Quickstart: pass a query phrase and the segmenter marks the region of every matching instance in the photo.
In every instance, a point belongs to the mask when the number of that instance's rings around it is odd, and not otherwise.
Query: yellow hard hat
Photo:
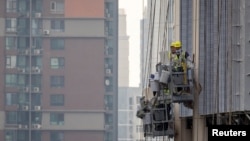
[[[175,47],[175,42],[172,42],[170,46],[171,47]]]
[[[180,41],[176,41],[175,44],[176,49],[177,48],[181,48],[182,45]]]

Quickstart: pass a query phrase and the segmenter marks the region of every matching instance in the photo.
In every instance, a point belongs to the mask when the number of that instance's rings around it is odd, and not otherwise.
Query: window
[[[63,106],[64,104],[64,95],[62,94],[52,94],[50,97],[50,102],[51,106]]]
[[[64,125],[64,114],[62,113],[51,113],[50,116],[50,125]]]
[[[25,56],[17,56],[17,66],[21,68],[25,68],[26,67],[26,63],[28,60],[29,59]],[[32,61],[33,61],[33,60],[32,59]]]
[[[18,48],[21,49],[27,49],[29,46],[29,38],[25,37],[19,37],[18,40]]]
[[[64,68],[65,62],[64,57],[54,57],[56,58],[51,58],[51,69],[55,69]]]
[[[50,133],[50,141],[63,141],[64,140],[64,136],[63,132],[56,132],[54,131]]]
[[[64,87],[64,76],[51,76],[50,81],[51,84],[50,85],[51,87],[58,88]]]
[[[6,68],[15,68],[16,66],[16,56],[6,56]]]
[[[5,141],[16,141],[17,139],[17,130],[6,130],[5,133]]]
[[[105,95],[104,100],[105,98],[105,104],[106,108],[108,108],[110,110],[114,109],[113,108],[113,96],[111,95]]]
[[[64,20],[51,20],[51,29],[55,31],[64,31]]]
[[[17,10],[17,4],[16,0],[7,0],[6,3],[6,9],[7,11],[5,12],[16,12]]]
[[[6,123],[9,124],[16,124],[17,122],[17,112],[7,111],[6,112]]]
[[[21,14],[22,13],[28,12],[29,6],[29,5],[28,1],[20,0],[18,2],[18,10]],[[32,3],[33,5],[34,0]]]
[[[5,42],[5,46],[6,50],[14,49],[18,48],[17,47],[16,41],[17,42],[15,37],[6,37]]]
[[[105,124],[111,125],[113,122],[113,116],[110,114],[105,114]]]
[[[6,105],[14,105],[18,103],[17,100],[18,102],[18,95],[15,93],[7,93],[5,99],[6,99],[5,102]]]
[[[6,31],[9,32],[16,32],[16,24],[17,26],[16,18],[6,18]]]
[[[5,85],[8,86],[16,86],[17,82],[17,76],[14,74],[6,74],[5,79]]]
[[[56,39],[51,39],[51,49],[54,50],[60,50],[65,48],[65,46],[64,39],[54,38]]]
[[[110,132],[106,132],[105,135],[105,141],[112,141],[113,139],[112,140],[113,134]]]
[[[64,12],[64,2],[62,1],[63,2],[58,2],[52,1],[50,5],[51,12],[54,13],[59,13],[59,14]]]
[[[106,22],[105,23],[105,32],[107,36],[113,36],[113,22],[112,21],[108,21]]]

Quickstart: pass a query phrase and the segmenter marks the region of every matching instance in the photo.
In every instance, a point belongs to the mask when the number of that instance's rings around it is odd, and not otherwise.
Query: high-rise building
[[[119,9],[119,53],[119,57],[118,61],[119,66],[118,71],[119,69],[118,77],[119,81],[118,82],[118,86],[121,87],[128,87],[129,85],[129,37],[127,34],[127,21],[126,16],[127,16],[124,9]]]
[[[0,94],[1,98],[0,111],[0,141],[70,141],[74,140],[113,141],[117,141],[117,124],[118,62],[118,0],[45,0],[2,0],[0,3],[0,52],[1,59],[0,64]]]

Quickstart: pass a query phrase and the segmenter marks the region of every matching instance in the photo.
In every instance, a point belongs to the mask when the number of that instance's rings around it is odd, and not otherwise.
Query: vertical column
[[[206,135],[205,118],[201,117],[199,114],[199,93],[196,92],[198,91],[195,91],[194,98],[193,118],[193,141],[205,141],[207,140]],[[199,68],[198,64],[199,60],[199,6],[200,0],[193,0],[193,49],[195,65],[195,81],[198,82],[198,73]],[[198,87],[198,83],[196,83],[196,87]]]

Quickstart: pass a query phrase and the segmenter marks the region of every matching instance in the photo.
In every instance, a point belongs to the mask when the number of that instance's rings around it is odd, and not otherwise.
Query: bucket
[[[154,76],[154,80],[159,81],[159,72],[155,72]]]
[[[159,83],[158,82],[154,80],[150,80],[150,87],[153,92],[155,91],[159,91]]]
[[[169,79],[170,73],[169,71],[162,70],[160,78],[159,82],[160,81],[162,83],[167,84]]]

